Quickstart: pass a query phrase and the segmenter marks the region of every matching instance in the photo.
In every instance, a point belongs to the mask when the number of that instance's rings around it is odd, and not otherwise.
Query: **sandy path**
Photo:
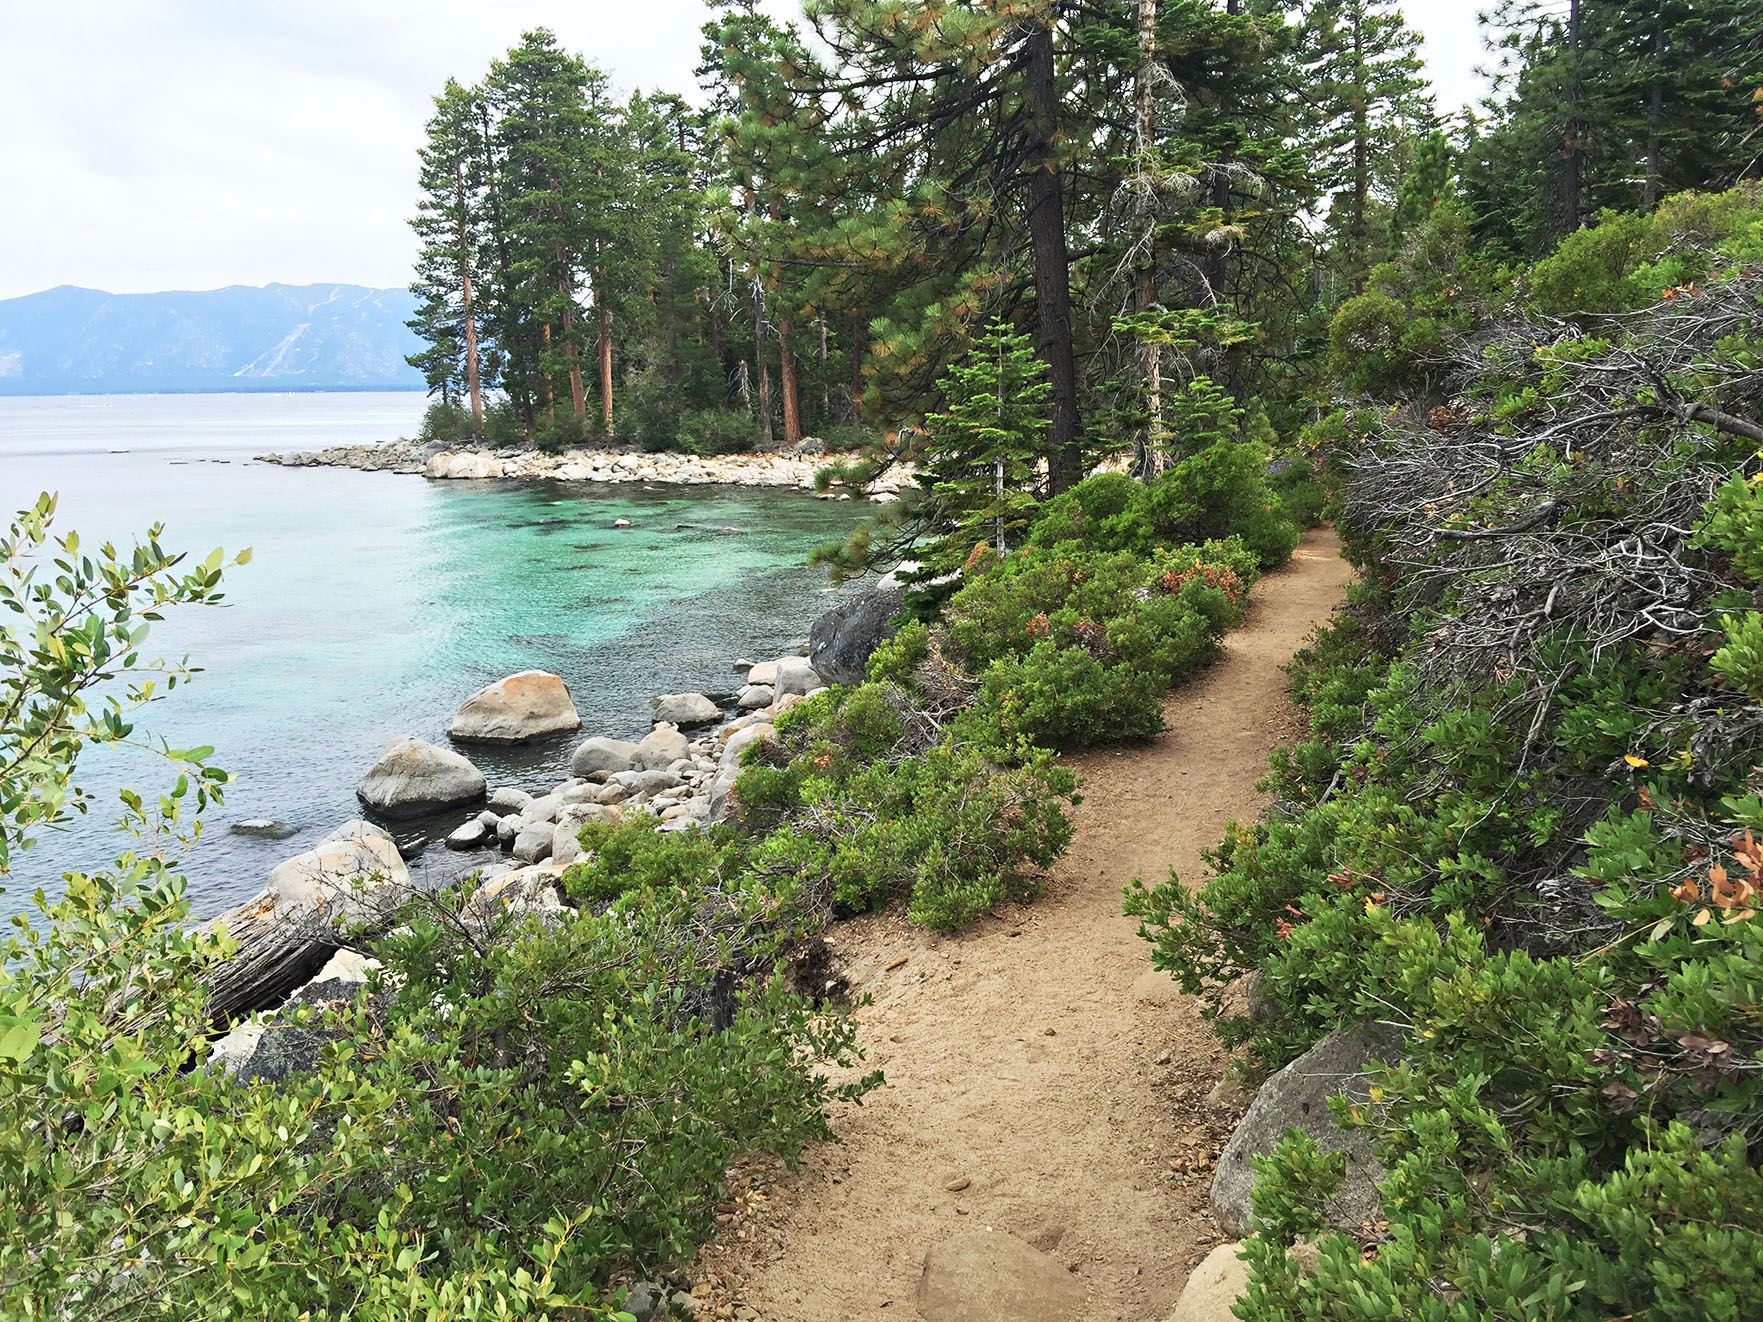
[[[853,992],[875,997],[860,1016],[871,1065],[884,1069],[888,1084],[834,1123],[843,1144],[813,1148],[795,1174],[760,1168],[738,1182],[719,1240],[702,1253],[693,1279],[713,1285],[700,1316],[794,1322],[914,1319],[913,1292],[928,1248],[956,1230],[976,1225],[1009,1231],[1063,1262],[1086,1284],[1090,1318],[1139,1321],[1167,1316],[1190,1269],[1219,1236],[1208,1209],[1211,1162],[1240,1112],[1208,1098],[1228,1062],[1190,1002],[1148,969],[1148,948],[1121,912],[1121,889],[1132,877],[1159,878],[1173,865],[1190,882],[1202,877],[1201,850],[1216,845],[1229,821],[1255,819],[1264,803],[1254,787],[1270,750],[1298,733],[1281,668],[1338,601],[1350,574],[1330,531],[1307,535],[1292,564],[1259,583],[1245,627],[1228,638],[1223,659],[1167,701],[1168,732],[1146,746],[1091,752],[1072,761],[1086,781],[1076,840],[1040,903],[991,918],[959,937],[940,938],[889,916],[843,925],[834,933]]]

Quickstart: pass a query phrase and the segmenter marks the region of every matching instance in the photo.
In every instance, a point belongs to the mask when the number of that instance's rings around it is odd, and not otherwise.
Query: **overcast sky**
[[[471,82],[526,29],[543,24],[610,74],[621,88],[692,90],[704,9],[700,0],[4,0],[5,69],[0,90],[0,299],[67,283],[121,292],[211,288],[231,284],[343,282],[392,287],[408,280],[417,150],[433,96],[450,75]],[[1426,52],[1442,109],[1458,106],[1477,92],[1471,69],[1482,59],[1473,5],[1462,0],[1407,0],[1405,13],[1427,38]],[[793,0],[768,0],[779,16],[800,12]]]

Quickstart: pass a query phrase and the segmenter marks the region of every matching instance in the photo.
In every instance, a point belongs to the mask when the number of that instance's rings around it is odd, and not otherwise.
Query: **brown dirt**
[[[1264,807],[1255,785],[1270,750],[1302,733],[1281,667],[1339,601],[1350,574],[1331,531],[1309,533],[1291,564],[1258,584],[1245,627],[1229,637],[1221,661],[1167,699],[1167,733],[1143,746],[1090,752],[1071,761],[1086,781],[1074,842],[1039,904],[998,914],[958,937],[942,938],[887,915],[841,925],[833,935],[854,994],[871,993],[875,1003],[859,1013],[869,1066],[883,1068],[887,1084],[833,1122],[842,1143],[811,1148],[796,1172],[760,1165],[737,1172],[718,1238],[701,1253],[694,1273],[703,1316],[789,1322],[913,1319],[913,1291],[928,1248],[961,1227],[1005,1229],[1061,1260],[1086,1284],[1090,1318],[1136,1322],[1167,1317],[1189,1272],[1221,1237],[1207,1203],[1213,1162],[1242,1105],[1208,1098],[1229,1062],[1191,1001],[1148,967],[1149,948],[1121,912],[1121,890],[1134,876],[1159,880],[1171,866],[1192,883],[1204,875],[1199,853],[1220,840],[1230,820],[1254,820]]]

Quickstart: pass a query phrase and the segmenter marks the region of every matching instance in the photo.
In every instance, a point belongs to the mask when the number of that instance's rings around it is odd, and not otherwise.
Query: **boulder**
[[[679,727],[703,726],[714,722],[722,715],[715,702],[701,693],[661,695],[655,702],[655,720]]]
[[[1247,1226],[1253,1177],[1250,1158],[1270,1153],[1289,1128],[1297,1128],[1312,1137],[1323,1151],[1344,1153],[1347,1174],[1327,1210],[1332,1225],[1351,1232],[1381,1214],[1374,1184],[1385,1173],[1372,1155],[1368,1136],[1362,1131],[1344,1131],[1337,1126],[1327,1104],[1330,1097],[1343,1096],[1358,1105],[1369,1101],[1369,1083],[1364,1071],[1369,1060],[1393,1061],[1399,1057],[1402,1043],[1399,1031],[1378,1024],[1331,1034],[1265,1082],[1219,1158],[1210,1198],[1217,1219],[1233,1233],[1241,1233]]]
[[[743,710],[750,711],[770,707],[775,698],[775,690],[769,686],[749,685],[741,690],[737,698],[737,705]]]
[[[657,725],[640,743],[632,760],[632,768],[638,770],[660,770],[668,768],[674,762],[689,755],[690,749],[689,740],[675,727],[666,723]]]
[[[621,773],[613,778],[613,783],[631,793],[652,795],[680,786],[682,777],[670,770],[652,770]]]
[[[825,681],[806,657],[791,656],[778,659],[776,663],[776,672],[773,686],[776,696],[804,695],[825,686]]]
[[[448,848],[459,850],[468,850],[482,846],[494,838],[493,831],[479,818],[473,818],[449,834],[445,842]]]
[[[571,772],[574,777],[585,778],[599,772],[618,772],[631,770],[640,745],[624,741],[595,736],[583,742],[575,751],[571,759]]]
[[[832,683],[855,685],[863,682],[869,656],[896,632],[891,620],[904,609],[904,589],[896,583],[872,589],[829,610],[816,621],[810,632],[810,660],[815,671]]]
[[[505,848],[511,848],[521,828],[526,824],[523,818],[517,814],[511,814],[501,818],[496,828],[496,835],[498,843]]]
[[[918,1310],[926,1322],[1078,1322],[1085,1314],[1085,1287],[1062,1263],[1008,1234],[975,1229],[958,1233],[928,1251],[914,1297]]]
[[[566,805],[564,798],[557,791],[536,798],[521,811],[519,816],[523,824],[542,822],[554,822],[558,814]]]
[[[400,736],[390,741],[358,786],[357,797],[372,810],[390,819],[424,816],[450,806],[482,799],[488,789],[483,774],[467,759],[454,751],[436,747],[412,736]]]
[[[573,804],[563,810],[553,828],[552,848],[550,859],[553,865],[564,866],[577,861],[583,853],[577,836],[583,823],[600,822],[615,824],[623,818],[618,808],[591,804]]]
[[[510,787],[499,787],[490,793],[488,800],[488,808],[501,815],[523,811],[532,801],[534,796],[524,791]]]
[[[322,1008],[352,1002],[368,980],[369,971],[382,967],[378,961],[348,950],[337,950],[312,979],[294,991],[270,1022],[243,1022],[215,1044],[208,1059],[209,1070],[223,1069],[246,1081],[279,1082],[315,1069],[322,1049],[332,1034],[318,1026],[299,1028],[284,1025],[298,1010],[308,1007]]]
[[[1168,1322],[1235,1322],[1234,1306],[1245,1291],[1248,1283],[1247,1265],[1238,1257],[1242,1245],[1231,1241],[1214,1248],[1189,1277]]]
[[[234,834],[277,840],[288,838],[297,833],[297,828],[289,824],[271,819],[251,819],[233,823],[229,829]]]
[[[523,743],[542,736],[579,730],[582,725],[568,689],[560,677],[544,671],[525,671],[505,678],[472,694],[455,714],[447,732],[456,741],[507,744]]]
[[[775,684],[778,664],[776,660],[750,665],[746,674],[746,681],[749,686],[760,686],[769,687]]]
[[[549,857],[553,848],[554,824],[548,820],[528,822],[520,828],[515,838],[512,850],[515,860],[525,863],[537,863]]]

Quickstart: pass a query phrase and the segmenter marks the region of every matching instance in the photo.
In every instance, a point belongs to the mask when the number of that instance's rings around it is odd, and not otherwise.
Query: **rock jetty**
[[[819,441],[807,440],[787,454],[741,454],[705,456],[674,452],[652,453],[621,449],[571,450],[550,454],[524,447],[448,449],[432,443],[400,441],[385,445],[335,447],[313,452],[267,453],[256,456],[257,461],[291,467],[331,466],[423,476],[435,480],[543,479],[625,484],[725,485],[813,490],[815,472],[841,456],[822,450]],[[872,483],[860,493],[873,503],[892,503],[911,475],[901,473]],[[853,499],[853,492],[837,485],[821,495],[827,499]]]

